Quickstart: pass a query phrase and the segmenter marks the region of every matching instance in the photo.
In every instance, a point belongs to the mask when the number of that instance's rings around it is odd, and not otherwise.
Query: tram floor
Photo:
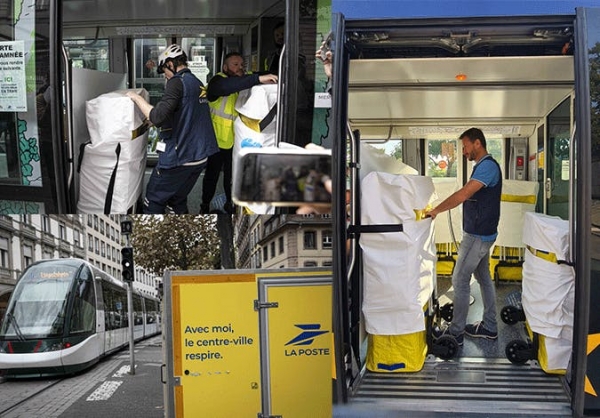
[[[498,340],[465,337],[464,342],[456,357],[449,361],[428,357],[422,369],[414,373],[380,373],[365,371],[346,404],[334,405],[333,417],[357,418],[361,417],[378,418],[413,417],[494,418],[535,416],[540,417],[572,417],[570,402],[563,377],[544,373],[536,362],[528,362],[522,365],[515,365],[509,362],[505,355],[505,347],[509,341],[526,338],[524,322],[508,326],[500,318],[500,310],[509,303],[506,298],[521,290],[521,281],[500,281],[496,286],[496,303],[498,322]],[[468,322],[472,323],[481,319],[483,308],[478,284],[474,279],[471,283],[472,303],[469,310]],[[440,276],[437,280],[437,292],[440,305],[452,300],[451,277]]]
[[[521,281],[500,281],[496,286],[496,304],[498,328],[498,340],[489,340],[482,338],[473,338],[465,337],[463,347],[459,348],[459,357],[480,358],[506,358],[505,353],[505,347],[511,341],[517,339],[525,339],[526,335],[525,327],[524,323],[519,323],[512,325],[505,324],[500,318],[500,312],[502,308],[508,304],[507,299],[513,294],[521,290]],[[482,320],[483,310],[483,305],[478,283],[472,278],[471,287],[472,302],[470,306],[467,320],[467,324]],[[451,280],[451,276],[438,276],[437,281],[437,288],[438,298],[441,305],[452,300]]]

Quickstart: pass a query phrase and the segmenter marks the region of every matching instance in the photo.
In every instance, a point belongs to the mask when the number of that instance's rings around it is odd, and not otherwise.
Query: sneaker
[[[483,338],[493,340],[497,339],[499,333],[493,332],[488,330],[484,327],[483,322],[477,322],[473,324],[467,324],[465,328],[465,334],[471,337],[478,338]]]
[[[441,328],[436,326],[432,330],[432,336],[435,341],[445,335],[454,337],[460,347],[461,346],[463,345],[464,338],[464,334],[460,333],[462,334],[457,335],[450,333],[449,328],[450,327],[445,327]]]

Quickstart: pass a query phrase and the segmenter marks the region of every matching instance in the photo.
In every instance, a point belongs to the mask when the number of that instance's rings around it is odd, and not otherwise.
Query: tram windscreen
[[[62,262],[44,263],[30,267],[18,282],[10,301],[5,318],[0,329],[0,337],[17,338],[63,335],[65,315],[69,293],[72,286],[73,279],[80,266]]]

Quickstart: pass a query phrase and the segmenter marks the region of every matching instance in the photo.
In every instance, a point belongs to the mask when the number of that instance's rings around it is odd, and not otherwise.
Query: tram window
[[[95,327],[95,295],[92,277],[88,269],[84,269],[81,276],[76,283],[73,306],[70,325],[72,334],[90,332],[94,331]]]
[[[90,69],[107,72],[110,70],[109,53],[109,43],[108,39],[96,39],[92,40],[63,40],[64,44],[68,51],[74,68],[81,68]]]
[[[428,152],[426,168],[426,176],[435,177],[457,178],[457,166],[459,162],[459,159],[462,154],[458,149],[458,145],[456,140],[441,139],[439,140],[433,139],[427,141]]]
[[[213,74],[215,59],[215,39],[211,37],[201,37],[189,38],[182,38],[181,45],[188,56],[188,67],[200,80],[206,86]]]
[[[391,139],[393,140],[388,140],[384,142],[367,142],[372,146],[377,149],[383,150],[384,153],[394,158],[399,161],[403,162],[403,158],[402,139]]]
[[[138,39],[134,40],[134,64],[133,69],[135,76],[135,80],[134,84],[136,88],[144,88],[149,92],[150,102],[153,106],[159,101],[163,94],[165,81],[163,75],[157,73],[158,57],[161,51],[167,47],[167,39],[161,38],[156,39]]]

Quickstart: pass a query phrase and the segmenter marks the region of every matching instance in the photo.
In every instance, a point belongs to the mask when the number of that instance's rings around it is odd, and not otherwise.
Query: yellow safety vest
[[[209,102],[212,122],[217,140],[218,146],[221,149],[231,149],[234,144],[234,129],[233,124],[235,119],[238,115],[238,113],[235,109],[235,104],[239,93],[233,93],[227,96],[222,96],[213,102]],[[227,75],[223,73],[217,73],[216,76],[227,77]]]

